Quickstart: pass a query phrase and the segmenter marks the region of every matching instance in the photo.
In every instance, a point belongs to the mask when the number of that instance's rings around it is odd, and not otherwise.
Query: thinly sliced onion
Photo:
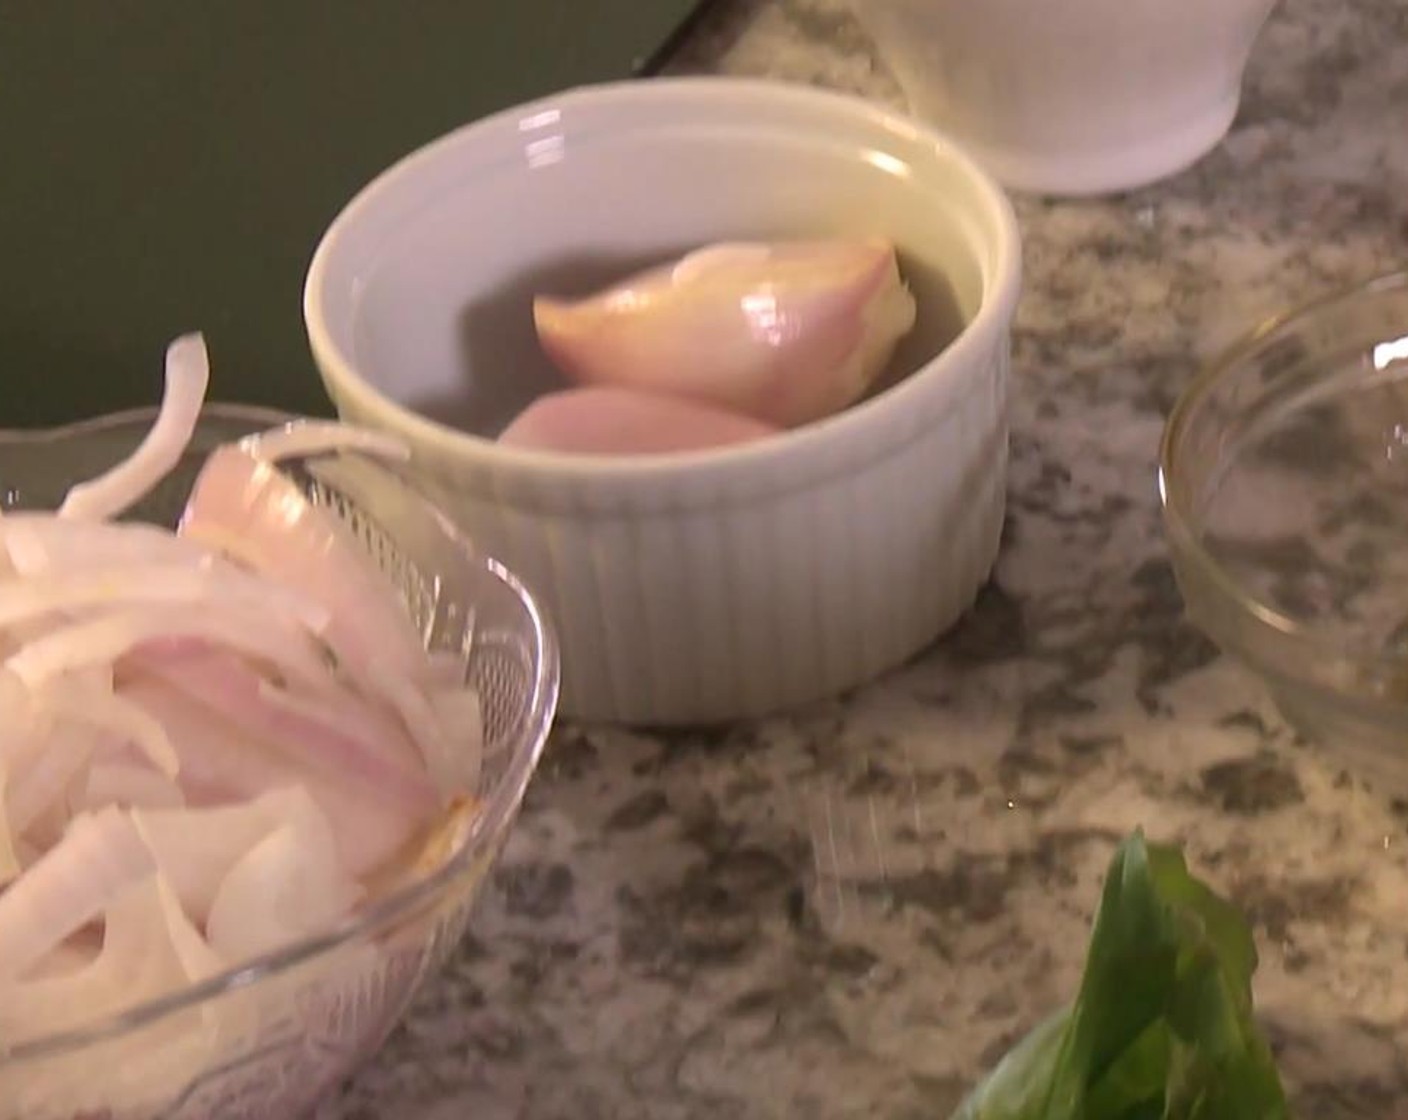
[[[187,914],[198,924],[206,923],[212,903],[231,869],[264,838],[285,828],[318,859],[337,864],[337,855],[329,824],[321,809],[303,786],[275,789],[249,802],[223,807],[133,812],[132,819]]]
[[[0,762],[12,768],[33,757],[42,747],[42,740],[37,737],[33,719],[30,692],[18,677],[0,667]]]
[[[292,691],[261,678],[259,685],[259,699],[275,711],[297,720],[304,721],[354,744],[357,753],[401,771],[393,780],[395,785],[402,785],[409,780],[421,807],[427,807],[426,797],[433,796],[433,786],[426,778],[419,751],[394,715],[373,704],[360,694],[348,690],[334,698]]]
[[[140,704],[163,723],[180,760],[181,786],[191,805],[202,806],[227,803],[258,796],[270,790],[297,783],[307,776],[305,771],[253,737],[243,734],[220,716],[170,683],[154,675],[146,673],[125,678],[119,685],[120,694]]]
[[[28,621],[58,612],[77,612],[118,602],[164,604],[200,601],[210,595],[212,582],[207,573],[191,565],[153,564],[139,567],[117,568],[98,568],[64,575],[0,582],[0,627]]]
[[[180,762],[162,724],[139,707],[110,692],[94,692],[82,697],[82,702],[66,707],[55,706],[55,710],[63,720],[109,734],[138,748],[162,774],[174,779],[180,768]]]
[[[156,998],[217,973],[225,964],[185,916],[171,891],[157,875],[150,874],[125,888],[107,907],[102,947],[97,957],[76,971],[0,986],[0,1037],[20,1041],[73,1027],[136,1002]]]
[[[335,700],[278,689],[238,658],[208,650],[179,658],[145,662],[147,668],[265,744],[314,769],[346,781],[363,783],[372,792],[414,812],[432,812],[436,802],[435,792],[404,732],[354,695],[345,692]]]
[[[467,673],[467,655],[450,649],[438,649],[428,653],[429,670],[426,680],[427,689],[433,689],[465,686]]]
[[[331,823],[342,859],[352,874],[364,875],[389,862],[417,833],[425,816],[386,797],[377,796],[364,785],[311,770],[235,727],[227,720],[164,681],[146,675],[123,684],[123,694],[138,700],[164,723],[181,760],[181,785],[192,807],[215,805],[256,797],[274,789],[297,785],[306,788]]]
[[[232,446],[214,451],[200,473],[180,522],[180,533],[218,549],[225,549],[273,581],[314,599],[326,608],[331,618],[324,636],[344,664],[364,669],[377,660],[402,679],[416,679],[425,669],[424,645],[389,580],[378,571],[333,515],[311,504],[300,489],[274,467]]]
[[[149,809],[177,809],[185,806],[186,798],[179,785],[144,763],[125,760],[93,761],[88,771],[86,782],[72,803],[73,812],[94,811],[110,805],[126,808]]]
[[[0,759],[0,889],[20,874],[23,868],[16,845],[16,836],[12,832],[7,809],[8,773],[3,761]]]
[[[0,985],[24,975],[52,949],[107,910],[126,890],[156,872],[155,862],[128,815],[114,808],[75,818],[63,838],[0,894]]]
[[[109,520],[142,498],[179,461],[192,435],[208,379],[203,341],[189,335],[167,351],[167,390],[157,422],[132,457],[69,492],[58,514],[18,513],[0,520],[0,1054],[10,1045],[173,990],[222,968],[331,926],[350,914],[369,890],[391,888],[471,819],[465,794],[478,780],[481,713],[459,657],[433,660],[400,595],[347,526],[272,465],[283,457],[303,457],[309,470],[371,471],[367,455],[405,459],[405,448],[384,436],[323,422],[293,423],[216,451],[189,498],[180,533]],[[101,1101],[83,1084],[38,1075],[11,1086],[0,1062],[0,1099],[22,1111],[158,1113],[211,1057],[210,1046],[257,1033],[256,1006],[236,997],[166,1017],[113,1052],[129,1046],[135,1072],[103,1080]],[[353,490],[323,480],[370,518],[393,519],[391,487],[368,508]],[[367,945],[368,968],[381,950]]]
[[[425,646],[387,580],[346,537],[346,530],[330,515],[309,503],[300,490],[274,468],[237,450],[225,447],[211,456],[202,472],[182,519],[181,531],[216,547],[226,547],[265,574],[324,603],[332,618],[323,636],[338,656],[342,670],[364,691],[392,703],[414,740],[436,785],[447,791],[467,789],[461,776],[478,765],[476,759],[466,768],[457,752],[452,751],[418,682],[427,676]]]
[[[340,864],[330,835],[325,831],[321,836],[294,825],[284,825],[273,832],[245,854],[224,879],[211,907],[206,929],[212,947],[230,959],[248,959],[329,927],[352,911],[363,892]]]
[[[58,512],[59,516],[98,521],[117,516],[142,498],[177,465],[191,439],[203,404],[209,377],[208,357],[202,335],[192,334],[176,339],[168,349],[166,359],[166,387],[157,420],[140,445],[128,458],[97,478],[71,488]]]
[[[92,964],[102,951],[103,932],[95,923],[53,948],[19,980],[24,981],[51,979],[72,975]]]
[[[66,726],[91,739],[94,756],[102,745],[120,748],[130,745],[167,778],[174,778],[181,765],[163,726],[139,706],[114,694],[112,670],[106,666],[94,666],[82,673],[62,679],[32,696],[31,717],[40,717],[51,734],[56,726]]]
[[[37,823],[56,810],[67,810],[71,788],[85,775],[86,768],[103,740],[92,729],[65,725],[49,725],[42,737],[45,746],[26,766],[11,773],[8,800],[10,824],[17,834],[31,833]],[[46,835],[56,830],[51,826],[40,830]]]
[[[8,809],[11,828],[43,847],[57,840],[67,824],[67,810],[92,758],[101,750],[123,745],[124,739],[93,723],[85,707],[78,721],[64,720],[50,693],[28,691],[14,674],[0,670],[0,723],[4,729],[0,742],[9,772]],[[74,673],[60,697],[65,705],[73,706],[82,698],[111,696],[111,671],[105,666],[96,666]]]
[[[387,434],[351,426],[335,421],[297,420],[283,426],[245,437],[237,445],[257,460],[272,463],[295,457],[306,457],[343,451],[355,451],[402,462],[409,458],[409,449],[403,442]]]
[[[326,610],[311,600],[291,593],[253,577],[212,554],[192,546],[192,557],[94,565],[57,572],[50,569],[22,580],[0,581],[0,626],[10,627],[57,613],[68,615],[120,603],[128,606],[219,603],[234,608],[258,607],[286,614],[317,634],[329,622]],[[104,533],[94,533],[89,545],[101,554],[105,546]]]
[[[464,687],[432,690],[427,696],[437,721],[448,739],[458,742],[484,742],[482,705],[477,690]],[[460,789],[475,789],[478,785],[482,751],[464,750],[451,753],[456,763],[455,777]]]
[[[17,837],[14,842],[15,850],[23,867],[27,867],[37,861],[45,849],[41,848],[37,845],[23,837]],[[72,820],[72,814],[68,819]]]
[[[448,793],[469,791],[474,786],[465,782],[466,773],[477,773],[478,749],[454,752],[426,694],[419,685],[397,673],[394,667],[381,657],[375,657],[366,665],[346,665],[345,670],[363,690],[384,699],[393,707],[409,731],[433,782],[439,789]]]
[[[143,643],[176,636],[202,639],[265,662],[294,679],[321,689],[329,686],[329,672],[311,635],[276,616],[257,617],[209,604],[203,611],[179,610],[167,607],[122,609],[54,630],[8,658],[3,664],[32,689],[38,689],[60,674],[97,665],[110,664]]]
[[[95,567],[114,569],[114,576],[135,567],[147,570],[157,566],[182,566],[207,574],[211,596],[261,600],[270,612],[284,612],[314,632],[320,634],[328,622],[327,610],[314,600],[287,587],[249,573],[197,541],[180,537],[167,530],[139,523],[110,524],[60,520],[50,515],[26,513],[15,515],[0,524],[0,558],[8,557],[16,574],[25,578],[90,575]]]
[[[0,548],[16,576],[29,577],[52,573],[87,571],[100,558],[104,565],[163,563],[200,565],[209,552],[194,542],[177,537],[168,530],[139,522],[109,523],[62,520],[47,512],[26,511],[13,514],[0,523]]]

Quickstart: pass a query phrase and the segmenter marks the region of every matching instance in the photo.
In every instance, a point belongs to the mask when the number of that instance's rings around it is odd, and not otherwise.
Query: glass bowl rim
[[[1208,361],[1179,395],[1165,423],[1159,446],[1158,487],[1164,520],[1177,567],[1180,561],[1193,565],[1223,599],[1259,632],[1304,656],[1311,665],[1330,658],[1376,668],[1403,666],[1403,657],[1363,654],[1311,633],[1304,624],[1254,595],[1201,543],[1191,505],[1194,496],[1184,484],[1182,472],[1185,457],[1179,452],[1190,420],[1224,378],[1276,341],[1283,333],[1367,296],[1391,292],[1408,292],[1408,268],[1384,272],[1372,278],[1345,285],[1268,316]]]
[[[540,652],[531,685],[525,732],[508,748],[510,763],[497,795],[483,802],[481,811],[472,820],[457,850],[432,872],[386,894],[330,928],[228,968],[201,981],[70,1028],[45,1034],[0,1051],[0,1069],[57,1057],[112,1040],[178,1012],[288,972],[396,921],[439,899],[462,875],[472,870],[479,853],[503,833],[520,805],[545,748],[555,711],[560,681],[558,644],[554,630],[536,596],[502,563],[478,551],[438,504],[430,499],[415,480],[388,464],[359,455],[366,464],[395,478],[432,519],[454,547],[503,582],[525,608]],[[0,444],[36,444],[97,435],[129,427],[147,429],[159,411],[153,406],[141,406],[51,427],[0,430]],[[301,419],[299,415],[260,406],[210,402],[202,409],[198,423],[210,420],[274,427]]]

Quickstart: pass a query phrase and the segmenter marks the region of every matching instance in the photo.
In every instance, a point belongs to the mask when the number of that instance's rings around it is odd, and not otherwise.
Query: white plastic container
[[[858,18],[870,33],[917,114],[964,144],[1002,183],[1016,190],[1058,195],[1105,193],[1142,186],[1186,168],[1212,149],[1228,131],[1239,105],[1242,74],[1257,36],[1276,0],[851,0]]]
[[[914,655],[961,615],[986,577],[996,554],[1006,495],[1008,334],[1020,283],[1016,224],[1002,191],[948,140],[863,101],[777,83],[682,78],[576,90],[472,124],[399,163],[356,198],[328,230],[309,271],[304,305],[312,349],[337,408],[347,419],[396,432],[412,445],[417,466],[486,552],[503,557],[546,602],[563,643],[562,711],[579,718],[649,724],[705,723],[778,711],[859,684]],[[919,319],[898,360],[914,373],[841,415],[755,444],[703,453],[620,458],[544,454],[498,447],[491,436],[551,378],[532,338],[531,294],[568,276],[605,278],[714,240],[836,234],[883,234],[896,242],[919,305]]]

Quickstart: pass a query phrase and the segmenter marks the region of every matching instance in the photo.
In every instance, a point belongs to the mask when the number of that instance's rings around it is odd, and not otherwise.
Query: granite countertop
[[[1154,475],[1162,417],[1200,361],[1264,314],[1399,263],[1408,229],[1408,13],[1399,0],[1285,0],[1265,30],[1250,68],[1242,112],[1228,141],[1193,170],[1155,188],[1100,202],[1017,201],[1029,277],[1015,336],[1014,456],[1008,533],[993,581],[966,622],[911,665],[867,689],[793,715],[713,734],[661,735],[561,726],[470,938],[381,1056],[319,1113],[323,1120],[838,1118],[943,1120],[975,1076],[1074,988],[1101,873],[1118,836],[1135,825],[1186,845],[1191,863],[1250,912],[1264,956],[1256,993],[1302,1116],[1404,1116],[1408,1098],[1408,809],[1346,775],[1322,749],[1297,742],[1252,680],[1186,626],[1162,541]],[[838,0],[732,0],[693,32],[672,68],[774,76],[837,87],[899,104],[897,89]]]

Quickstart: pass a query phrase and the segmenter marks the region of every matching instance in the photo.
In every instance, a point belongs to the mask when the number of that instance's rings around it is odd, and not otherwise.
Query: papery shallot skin
[[[539,397],[512,421],[499,437],[500,444],[527,450],[583,454],[654,454],[696,451],[751,442],[776,434],[780,428],[700,402],[615,386],[562,390]]]
[[[894,249],[887,241],[875,239],[723,244],[697,251],[674,264],[646,271],[598,294],[574,302],[540,295],[534,302],[535,325],[544,351],[569,378],[580,384],[630,387],[709,403],[779,427],[794,427],[838,412],[859,400],[879,375],[915,320],[916,306],[900,275]]]

